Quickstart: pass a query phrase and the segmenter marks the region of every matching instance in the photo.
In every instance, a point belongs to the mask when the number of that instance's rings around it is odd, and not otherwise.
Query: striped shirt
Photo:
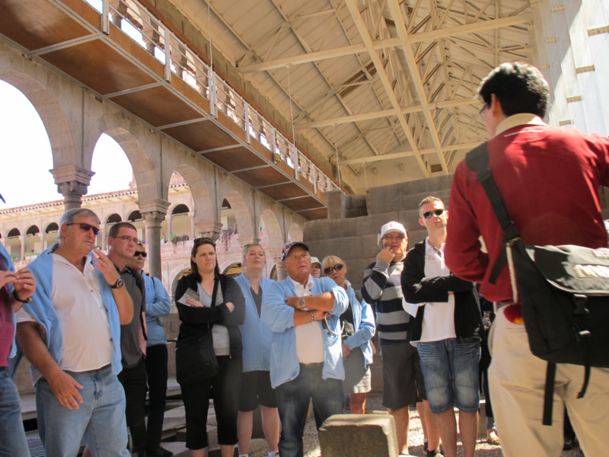
[[[373,306],[376,314],[377,329],[381,343],[386,343],[406,341],[409,320],[411,316],[402,308],[403,295],[401,287],[401,274],[404,266],[403,262],[393,262],[389,263],[377,260],[365,270],[363,284],[361,292],[364,299]]]

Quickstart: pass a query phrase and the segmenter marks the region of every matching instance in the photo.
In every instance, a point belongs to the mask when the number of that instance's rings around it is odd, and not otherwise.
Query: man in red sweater
[[[517,304],[513,304],[509,273],[505,265],[495,284],[489,283],[489,276],[502,247],[503,234],[489,201],[476,176],[463,161],[458,166],[454,176],[449,205],[451,216],[448,223],[445,253],[447,266],[456,275],[466,280],[481,283],[481,294],[497,303],[498,311],[489,342],[493,360],[489,372],[492,400],[504,455],[508,457],[537,456],[557,457],[561,454],[563,438],[563,402],[566,406],[585,454],[590,456],[605,455],[607,451],[606,432],[609,428],[609,369],[593,368],[587,394],[581,399],[576,398],[584,379],[584,367],[558,363],[554,397],[554,414],[552,427],[542,425],[543,399],[547,363],[532,355]],[[478,94],[484,104],[481,111],[491,139],[488,143],[489,166],[511,217],[526,244],[575,244],[594,248],[607,246],[607,235],[600,212],[599,186],[609,186],[609,140],[596,135],[586,135],[572,129],[550,127],[542,121],[548,105],[549,86],[537,68],[523,63],[505,63],[493,70],[481,83]],[[484,240],[488,254],[482,251],[480,236]]]

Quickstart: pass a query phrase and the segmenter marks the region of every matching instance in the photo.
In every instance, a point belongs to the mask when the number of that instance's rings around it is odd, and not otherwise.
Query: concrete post
[[[171,204],[167,201],[156,199],[155,200],[141,201],[136,202],[145,221],[146,230],[147,248],[149,257],[148,259],[149,275],[162,279],[161,252],[161,224],[165,217],[167,210]]]
[[[66,211],[75,208],[81,208],[81,196],[86,194],[90,180],[94,173],[81,167],[75,166],[64,166],[66,167],[57,168],[50,170],[54,177],[55,182],[58,188],[58,192],[64,196],[64,207]]]

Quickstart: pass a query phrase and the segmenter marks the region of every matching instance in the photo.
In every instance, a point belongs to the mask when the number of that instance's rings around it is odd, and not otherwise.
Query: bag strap
[[[216,300],[218,287],[219,283],[219,279],[215,279],[214,281],[214,285],[212,294],[211,299],[211,307],[216,306]]]

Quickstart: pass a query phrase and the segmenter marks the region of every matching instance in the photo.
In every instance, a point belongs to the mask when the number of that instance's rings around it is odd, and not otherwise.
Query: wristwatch
[[[301,309],[305,307],[305,301],[303,297],[300,297],[298,303],[299,308]]]
[[[30,303],[32,300],[32,296],[28,297],[27,299],[23,300],[19,298],[18,297],[15,290],[14,289],[12,295],[15,300],[21,303]]]
[[[113,289],[118,289],[124,286],[124,282],[122,278],[119,278],[114,285],[110,285],[110,288]]]

